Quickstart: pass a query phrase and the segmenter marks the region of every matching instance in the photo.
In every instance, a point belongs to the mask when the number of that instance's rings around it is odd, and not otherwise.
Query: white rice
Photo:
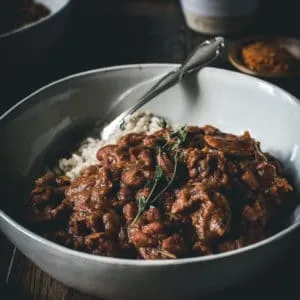
[[[79,148],[68,158],[63,158],[58,161],[58,172],[68,176],[73,179],[79,176],[82,169],[88,166],[98,163],[96,156],[98,150],[102,147],[108,144],[115,144],[121,136],[131,133],[142,133],[151,134],[156,131],[161,129],[160,125],[162,118],[154,115],[150,112],[137,112],[128,118],[125,123],[123,130],[119,129],[107,142],[102,140],[89,137],[84,140]]]

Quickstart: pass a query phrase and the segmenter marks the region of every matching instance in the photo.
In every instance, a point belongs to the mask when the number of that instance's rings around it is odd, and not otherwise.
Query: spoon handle
[[[203,67],[209,64],[213,61],[218,58],[224,47],[224,37],[216,37],[205,41],[198,46],[181,66],[176,70],[172,71],[168,73],[159,80],[147,93],[142,96],[138,102],[123,115],[123,120],[129,115],[133,114],[137,110],[159,94],[166,90],[177,83],[190,74],[195,72],[199,70]]]
[[[102,120],[102,124],[97,128],[101,128],[100,133],[101,139],[108,140],[111,135],[126,121],[126,117],[132,114],[140,108],[159,94],[166,90],[180,81],[185,77],[194,72],[209,64],[213,61],[218,58],[224,48],[224,37],[215,37],[200,44],[192,53],[180,67],[166,74],[145,94],[138,100],[136,104],[116,117],[116,113],[121,109],[118,105],[112,108],[106,117],[106,120],[110,120],[109,124]],[[107,123],[109,125],[102,126]]]

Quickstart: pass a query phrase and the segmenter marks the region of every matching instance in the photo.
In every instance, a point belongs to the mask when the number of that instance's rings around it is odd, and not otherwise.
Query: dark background
[[[69,24],[66,28],[64,36],[39,59],[30,65],[0,66],[0,114],[30,93],[46,84],[65,76],[87,70],[107,66],[123,64],[156,62],[181,63],[195,45],[207,38],[201,34],[193,32],[186,27],[178,1],[171,0],[73,0]],[[0,235],[0,271],[1,279],[5,279],[9,275],[8,281],[10,289],[9,295],[2,299],[92,299],[62,285],[49,277],[31,263],[18,251],[13,255],[13,246]],[[294,242],[295,247],[288,253],[269,270],[261,270],[261,275],[250,282],[229,289],[208,299],[220,299],[220,297],[228,299],[275,299],[284,297],[288,299],[298,299],[297,292],[300,266],[299,239]],[[283,1],[275,0],[264,0],[256,22],[252,27],[244,31],[239,36],[227,37],[229,43],[247,35],[262,34],[276,34],[300,37],[300,31],[298,1],[287,0]],[[300,82],[298,77],[270,81],[284,88],[300,98]],[[217,65],[223,68],[233,69],[224,57]],[[12,292],[17,294],[12,296]]]
[[[177,0],[73,0],[72,3],[70,20],[63,37],[44,54],[42,58],[27,66],[0,66],[1,85],[0,92],[0,113],[10,106],[43,85],[70,74],[99,67],[122,64],[162,62],[180,63],[197,43],[201,41],[207,37],[189,30],[186,26]],[[300,36],[298,0],[263,0],[257,20],[249,29],[243,31],[239,36],[229,37],[229,40],[254,34],[283,34],[291,36]],[[298,93],[297,84],[293,85],[294,81],[287,80],[273,81],[294,93]],[[222,67],[231,68],[227,63],[223,63]]]

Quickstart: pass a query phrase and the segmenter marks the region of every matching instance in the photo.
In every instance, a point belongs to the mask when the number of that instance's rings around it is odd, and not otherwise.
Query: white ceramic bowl
[[[51,242],[29,231],[17,222],[15,216],[28,196],[34,178],[40,169],[51,146],[56,145],[70,135],[70,130],[78,129],[94,120],[101,119],[110,106],[121,100],[120,110],[125,109],[153,83],[153,78],[162,75],[176,67],[175,65],[134,65],[101,69],[71,76],[51,84],[31,95],[22,101],[0,118],[0,136],[1,140],[0,155],[1,197],[0,228],[9,239],[30,259],[46,272],[63,283],[76,289],[108,299],[192,299],[249,278],[276,261],[292,243],[295,234],[299,234],[300,212],[296,210],[291,218],[291,224],[276,235],[258,243],[235,251],[202,257],[173,260],[149,261],[119,259],[96,256],[71,250]],[[185,123],[198,125],[213,124],[222,130],[238,134],[248,129],[254,137],[261,141],[263,150],[269,151],[281,159],[285,166],[294,172],[298,189],[300,176],[300,136],[298,132],[300,125],[300,106],[298,100],[279,88],[256,78],[234,72],[213,68],[206,68],[201,70],[197,76],[163,93],[145,107],[168,118],[177,123]]]
[[[180,0],[181,5],[186,22],[188,27],[197,32],[212,35],[226,35],[241,32],[251,24],[255,19],[255,15],[259,2],[258,0],[241,0],[237,1],[233,0]]]
[[[8,32],[0,34],[0,63],[7,65],[27,64],[32,62],[45,52],[61,35],[64,31],[69,15],[69,5],[72,0],[36,0],[37,3],[41,3],[48,7],[51,11],[49,15],[37,21]]]

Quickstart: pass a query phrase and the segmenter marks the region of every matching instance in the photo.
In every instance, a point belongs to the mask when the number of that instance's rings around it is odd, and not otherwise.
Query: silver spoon
[[[101,128],[100,133],[100,138],[103,140],[108,140],[110,136],[118,130],[123,122],[124,123],[127,116],[131,115],[148,102],[161,93],[196,71],[199,71],[203,67],[209,64],[218,58],[224,48],[224,37],[215,37],[200,44],[180,67],[166,74],[145,94],[137,101],[135,105],[119,115],[115,118],[116,114],[120,111],[120,103],[110,109],[106,116],[105,120],[114,120],[110,122],[101,121],[102,126],[98,124],[97,128]]]

